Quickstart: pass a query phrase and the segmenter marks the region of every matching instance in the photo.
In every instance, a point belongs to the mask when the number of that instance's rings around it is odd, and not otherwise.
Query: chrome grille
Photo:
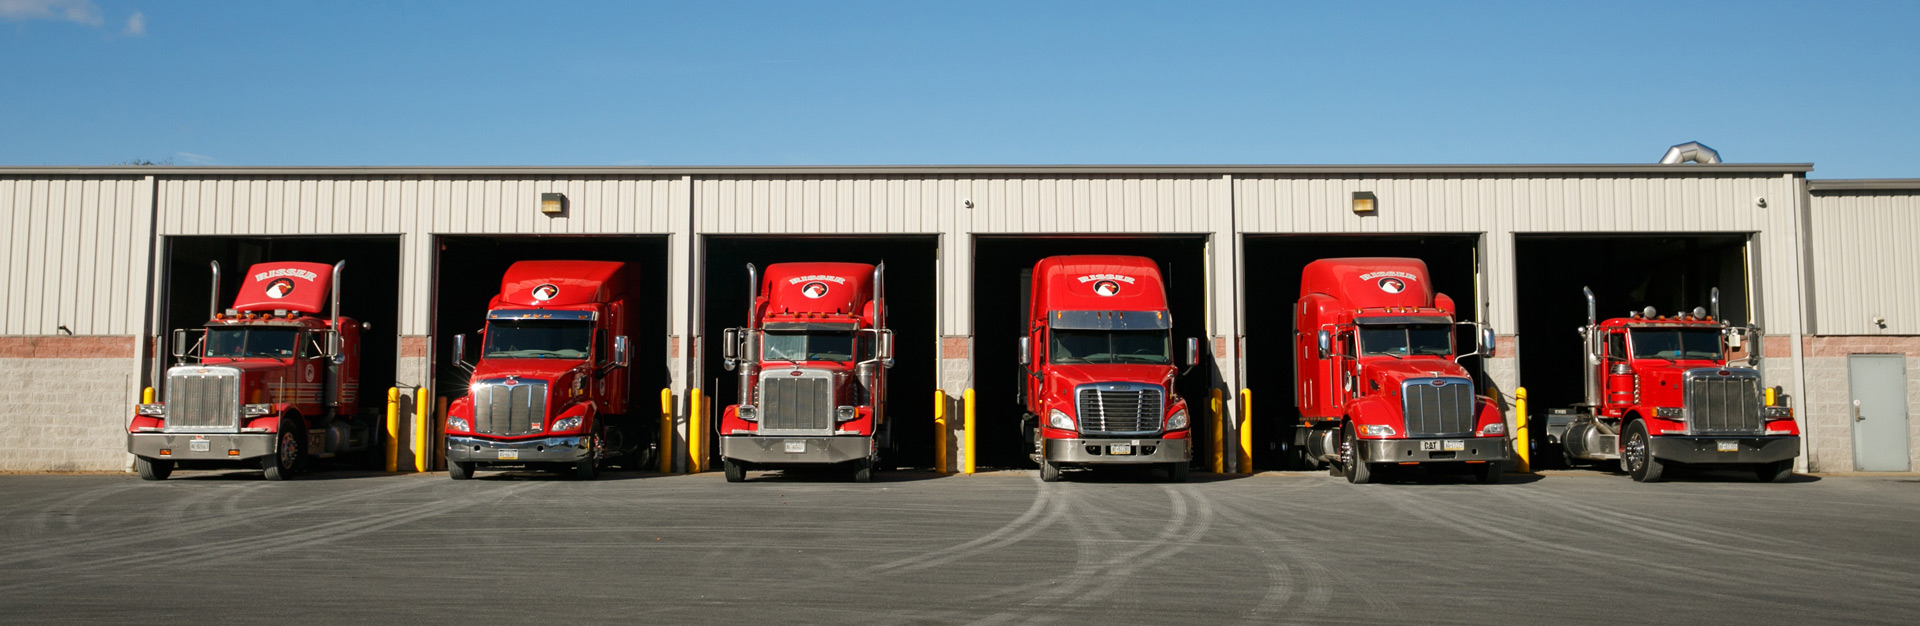
[[[167,414],[165,424],[165,432],[238,432],[240,415],[239,371],[235,368],[214,366],[183,366],[170,369],[167,382]]]
[[[1684,377],[1685,405],[1690,429],[1696,434],[1728,433],[1751,434],[1763,431],[1764,425],[1760,380],[1757,371],[1745,369],[1700,368],[1687,371]],[[1723,371],[1729,372],[1725,377],[1719,374]]]
[[[535,424],[544,427],[548,398],[548,384],[543,381],[520,381],[508,386],[506,379],[485,380],[473,390],[474,431],[478,434],[514,436],[536,433]]]
[[[1161,430],[1164,411],[1164,392],[1160,386],[1132,383],[1097,383],[1080,386],[1076,391],[1076,406],[1079,430],[1084,434],[1130,435],[1156,433]]]
[[[762,431],[783,432],[830,432],[835,425],[834,412],[836,407],[830,375],[805,372],[800,376],[792,376],[789,370],[763,372],[761,379],[761,393],[760,422]]]
[[[1475,421],[1473,391],[1471,382],[1462,378],[1425,378],[1406,381],[1402,386],[1406,432],[1408,437],[1457,436],[1471,435]]]

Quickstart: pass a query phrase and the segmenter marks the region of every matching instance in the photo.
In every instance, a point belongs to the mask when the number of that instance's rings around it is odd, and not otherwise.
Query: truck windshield
[[[210,328],[207,333],[206,356],[212,358],[290,358],[296,355],[300,330],[296,328]]]
[[[1643,328],[1632,330],[1632,353],[1637,358],[1694,359],[1720,360],[1722,356],[1720,332],[1717,328]]]
[[[847,332],[768,332],[764,335],[763,350],[763,361],[852,361],[854,354],[854,334]]]
[[[1054,329],[1051,333],[1051,362],[1055,364],[1171,364],[1170,332],[1165,330],[1142,330],[1122,331]]]
[[[1452,352],[1452,326],[1439,324],[1416,325],[1361,326],[1358,332],[1361,356],[1392,356],[1397,358],[1412,355],[1450,356]]]
[[[585,359],[589,354],[593,332],[590,322],[582,320],[495,320],[489,324],[485,336],[484,358],[550,358]]]

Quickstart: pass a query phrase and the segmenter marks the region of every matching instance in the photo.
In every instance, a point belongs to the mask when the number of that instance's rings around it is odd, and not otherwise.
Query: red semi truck
[[[218,263],[212,263],[211,319],[203,326],[200,340],[190,344],[188,329],[173,331],[172,354],[179,364],[168,369],[159,402],[139,404],[129,428],[128,445],[142,479],[163,481],[175,468],[259,466],[270,480],[286,480],[306,467],[310,458],[328,458],[374,450],[383,431],[379,411],[359,411],[359,370],[361,322],[339,316],[339,294],[344,262],[331,266],[322,263],[280,262],[252,265],[231,308],[219,310],[220,272]],[[318,316],[331,303],[330,316]]]
[[[1044,482],[1061,480],[1061,468],[1151,464],[1164,467],[1173,481],[1186,481],[1192,456],[1189,411],[1174,387],[1179,372],[1173,359],[1172,320],[1158,265],[1150,259],[1134,256],[1085,255],[1048,257],[1039,261],[1032,270],[1030,295],[1023,314],[1026,336],[1020,338],[1022,428]],[[1190,368],[1198,359],[1198,339],[1187,339],[1184,364]]]
[[[1473,380],[1457,361],[1467,356],[1491,357],[1492,329],[1479,328],[1477,352],[1459,355],[1454,344],[1456,317],[1453,299],[1434,291],[1424,261],[1406,258],[1337,258],[1315,260],[1303,269],[1300,298],[1295,307],[1295,401],[1300,415],[1289,460],[1298,466],[1330,461],[1351,483],[1369,483],[1379,468],[1394,465],[1464,465],[1483,483],[1498,482],[1509,456],[1504,418],[1493,400],[1476,394]]]
[[[631,383],[628,334],[637,329],[637,305],[627,301],[629,285],[625,265],[619,262],[538,260],[514,262],[503,275],[500,291],[490,301],[478,362],[465,364],[465,334],[453,337],[455,360],[471,370],[469,394],[450,403],[445,428],[448,469],[452,479],[468,479],[480,468],[502,466],[559,469],[582,479],[594,479],[602,466],[647,467],[655,449],[652,441],[657,415],[636,409]]]
[[[892,366],[892,331],[885,326],[884,267],[854,263],[806,262],[770,264],[762,277],[753,264],[748,265],[750,311],[744,327],[726,329],[723,344],[724,367],[739,374],[739,402],[725,408],[719,428],[720,453],[727,481],[742,482],[748,469],[848,466],[857,482],[867,482],[891,443],[887,414],[887,369]]]
[[[1571,409],[1555,410],[1547,417],[1548,444],[1558,444],[1568,464],[1613,460],[1637,482],[1657,481],[1673,465],[1750,465],[1760,480],[1770,482],[1789,478],[1800,447],[1800,432],[1790,408],[1765,389],[1758,369],[1763,342],[1758,326],[1733,327],[1719,316],[1717,288],[1711,296],[1713,311],[1699,308],[1667,317],[1650,307],[1625,317],[1598,321],[1593,293],[1583,288],[1588,302],[1588,323],[1582,329],[1586,402]],[[1749,367],[1732,366],[1728,353],[1745,348]]]

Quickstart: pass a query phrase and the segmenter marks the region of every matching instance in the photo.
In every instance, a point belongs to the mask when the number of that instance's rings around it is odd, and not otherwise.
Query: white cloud
[[[135,12],[128,18],[124,31],[126,35],[138,37],[146,35],[146,20],[142,12]]]
[[[176,152],[175,154],[183,162],[188,165],[207,165],[217,163],[218,159],[212,156],[205,155],[187,152]]]
[[[30,20],[39,19],[69,21],[98,27],[103,24],[102,12],[89,0],[0,0],[0,19],[17,20]]]

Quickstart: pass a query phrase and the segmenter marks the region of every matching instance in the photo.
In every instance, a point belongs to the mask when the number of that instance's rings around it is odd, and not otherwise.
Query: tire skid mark
[[[117,493],[134,488],[138,485],[122,483],[103,487],[99,487],[56,498],[38,507],[25,523],[29,528],[25,529],[24,533],[35,534],[49,532],[56,519],[60,520],[63,527],[68,530],[77,529],[80,516],[73,514],[74,511]]]
[[[1055,490],[1035,476],[1033,481],[1038,486],[1028,509],[1019,516],[994,530],[957,545],[865,568],[862,573],[873,574],[910,572],[930,568],[977,555],[992,552],[1018,542],[1058,522],[1064,517],[1065,507],[1061,499],[1052,495]]]
[[[1375,581],[1359,581],[1339,570],[1328,567],[1322,559],[1314,558],[1309,551],[1326,543],[1321,540],[1290,535],[1267,525],[1269,512],[1255,509],[1249,501],[1227,501],[1227,508],[1240,510],[1241,518],[1249,520],[1248,526],[1275,545],[1293,548],[1280,551],[1293,557],[1293,563],[1281,563],[1288,573],[1305,582],[1301,592],[1280,595],[1299,595],[1298,608],[1288,612],[1295,614],[1306,613],[1313,616],[1310,622],[1321,623],[1353,621],[1345,613],[1347,609],[1333,604],[1334,591],[1341,588],[1365,589]],[[1381,594],[1366,593],[1359,596],[1369,609],[1362,615],[1400,615],[1399,604],[1390,597],[1381,598]],[[1336,484],[1334,480],[1318,480],[1307,483],[1302,489],[1323,489]],[[1276,608],[1271,611],[1257,610],[1243,622],[1255,622],[1257,616],[1280,610]],[[1295,566],[1303,572],[1294,573]]]

